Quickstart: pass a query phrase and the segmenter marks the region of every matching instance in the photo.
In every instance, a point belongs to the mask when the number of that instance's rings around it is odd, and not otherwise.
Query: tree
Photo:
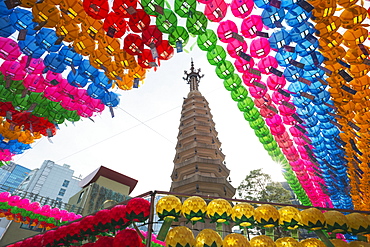
[[[281,183],[272,181],[271,176],[267,174],[262,172],[262,169],[251,170],[250,172],[237,188],[238,194],[241,199],[264,202],[284,203],[289,204],[291,203],[291,196],[290,192],[282,187]],[[290,236],[290,233],[285,231],[279,227],[275,227],[275,237],[283,237]],[[259,235],[264,233],[264,229],[260,229],[258,226],[254,229],[249,229],[253,235]]]
[[[241,199],[257,201],[265,202],[286,203],[290,203],[291,195],[289,191],[283,188],[279,182],[273,182],[270,175],[262,172],[262,169],[251,170],[250,172],[237,188],[238,194]]]

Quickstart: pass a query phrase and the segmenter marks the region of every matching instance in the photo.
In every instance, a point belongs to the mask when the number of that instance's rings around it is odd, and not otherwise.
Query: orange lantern
[[[357,26],[358,26],[366,19],[367,15],[367,11],[365,8],[358,5],[354,5],[350,7],[345,9],[344,10],[341,14],[340,17],[342,23],[342,27],[347,29],[351,29]]]
[[[326,17],[321,20],[320,22],[315,25],[315,29],[317,30],[315,34],[320,37],[323,38],[327,37],[331,34],[337,31],[341,25],[341,20],[339,17],[333,16],[329,16],[331,17]]]
[[[132,55],[131,55],[124,50],[121,50],[119,53],[114,55],[115,59],[116,62],[120,64],[124,69],[133,69],[138,66],[134,56]]]
[[[97,20],[87,16],[84,20],[81,25],[82,32],[87,33],[87,35],[91,37],[92,39],[96,39],[99,35],[105,35],[103,27],[103,23],[101,20]]]
[[[367,58],[367,55],[365,55],[360,47],[356,46],[347,50],[345,57],[344,57],[347,62],[351,64],[354,64],[363,63],[364,59]],[[370,51],[369,47],[365,46],[362,47],[365,49],[369,54],[370,52]]]
[[[78,25],[76,23],[72,22],[67,23],[64,19],[60,19],[60,20],[56,27],[56,34],[59,36],[64,36],[63,41],[69,42],[73,42],[76,38],[77,39],[79,32],[80,34],[80,29]]]
[[[77,24],[82,23],[83,21],[86,17],[86,12],[84,11],[82,1],[78,0],[62,0],[60,4],[61,14],[62,12],[62,17],[66,22],[70,22],[71,21]]]
[[[362,44],[368,37],[368,30],[360,26],[352,29],[347,30],[343,35],[343,44],[350,48],[357,46],[358,44]]]
[[[312,14],[313,16],[311,19],[316,22],[320,21],[321,19],[326,17],[333,16],[335,12],[336,8],[336,1],[334,0],[323,0],[325,1],[321,1],[318,5],[313,5],[316,7],[312,10]]]
[[[343,36],[337,32],[335,32],[324,38],[320,38],[319,40],[319,44],[321,48],[319,48],[323,51],[328,51],[335,47],[336,47],[340,46],[343,40]]]
[[[110,56],[114,56],[116,53],[120,52],[120,48],[121,44],[119,40],[119,39],[110,37],[105,35],[99,35],[98,38],[98,49],[105,52],[106,54]]]
[[[56,26],[59,23],[60,19],[60,12],[58,8],[54,5],[51,5],[44,2],[36,4],[32,7],[32,12],[34,17],[34,21],[43,24],[42,26],[51,28]]]
[[[74,41],[73,46],[74,47],[76,52],[85,56],[88,56],[94,52],[96,44],[94,40],[87,36],[83,35],[80,34],[78,38]]]
[[[121,78],[122,80],[123,74],[123,67],[119,64],[121,63],[116,62],[112,62],[109,66],[106,66],[106,69],[105,74],[108,78],[112,80],[116,80]]]
[[[110,66],[112,63],[111,57],[104,52],[103,52],[100,50],[95,50],[94,52],[90,54],[89,61],[90,59],[90,64],[94,67],[98,69],[101,69],[106,70],[106,68]]]

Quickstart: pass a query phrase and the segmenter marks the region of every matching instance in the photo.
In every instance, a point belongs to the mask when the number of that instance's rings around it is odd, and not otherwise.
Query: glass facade
[[[2,192],[7,191],[12,192],[20,185],[22,181],[26,178],[30,171],[28,168],[12,163],[1,169],[0,170],[0,192]]]

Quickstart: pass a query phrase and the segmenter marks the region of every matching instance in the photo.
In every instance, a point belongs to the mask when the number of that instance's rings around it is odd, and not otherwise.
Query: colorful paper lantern
[[[300,213],[300,224],[304,227],[310,230],[319,230],[323,228],[324,228],[326,221],[325,222],[325,217],[321,211],[315,208],[311,208],[303,210]]]
[[[279,214],[278,210],[274,207],[270,205],[266,204],[267,205],[262,205],[256,208],[255,211],[255,216],[254,216],[256,221],[259,226],[266,228],[274,227],[278,225],[279,219]]]
[[[205,201],[200,197],[196,196],[192,196],[192,197],[187,198],[183,203],[181,211],[184,217],[190,221],[194,224],[198,221],[204,222],[204,218],[207,210],[207,205]]]
[[[346,232],[349,226],[349,223],[346,217],[341,213],[337,211],[332,211],[327,211],[323,213],[325,217],[326,222],[326,226],[325,227],[328,232],[335,232],[333,233],[342,232]]]
[[[223,247],[249,247],[251,246],[246,237],[240,234],[236,233],[231,233],[226,236],[223,241]]]
[[[295,208],[290,206],[285,206],[287,207],[283,207],[278,210],[280,216],[279,217],[279,225],[289,230],[292,230],[298,228],[299,216],[300,213],[298,209]]]
[[[188,228],[184,226],[177,226],[179,227],[175,227],[168,232],[165,242],[167,247],[187,247],[194,246],[195,242],[195,239],[193,234],[191,230]]]
[[[246,203],[242,202],[237,204],[232,208],[232,212],[231,216],[233,221],[238,225],[242,226],[243,227],[247,227],[252,226],[252,225],[254,222],[254,217],[255,211],[253,206],[248,203]],[[239,105],[240,101],[238,104]]]
[[[324,247],[326,246],[323,242],[318,239],[314,238],[307,238],[309,239],[305,239],[301,241],[300,242],[300,246],[303,247]]]
[[[205,247],[210,246],[217,247],[221,247],[223,246],[223,242],[221,236],[215,231],[211,229],[204,229],[200,231],[195,240],[195,242],[194,247]]]
[[[300,243],[295,239],[291,237],[282,237],[284,238],[280,238],[275,241],[276,247],[300,247]]]
[[[260,236],[253,237],[250,241],[250,245],[253,247],[276,247],[276,246],[273,240],[269,237],[264,235],[260,235]]]

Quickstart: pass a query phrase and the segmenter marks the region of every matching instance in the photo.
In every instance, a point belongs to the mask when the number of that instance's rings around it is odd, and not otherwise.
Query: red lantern
[[[126,218],[129,220],[137,222],[143,222],[147,219],[148,219],[150,211],[150,202],[142,198],[132,198],[128,203],[126,207]]]
[[[136,13],[137,0],[114,0],[113,5],[113,9],[117,14],[122,15],[123,18],[127,18],[131,16],[135,11]]]
[[[144,49],[144,44],[142,40],[139,35],[134,34],[130,34],[126,36],[124,40],[124,48],[128,54],[133,55],[137,55],[141,54]]]
[[[84,0],[83,2],[83,6],[86,13],[90,16],[95,19],[104,19],[108,14],[109,9],[109,5],[107,0]]]
[[[123,36],[125,34],[127,26],[127,22],[124,20],[123,16],[115,12],[110,12],[104,21],[103,28],[107,33],[107,36],[114,38],[119,38]]]
[[[163,40],[160,45],[157,46],[157,48],[158,58],[162,60],[167,60],[171,58],[174,54],[174,49],[169,43],[167,40]]]
[[[158,46],[162,41],[162,32],[158,29],[156,25],[150,25],[149,27],[142,32],[142,39],[144,44],[150,47],[151,47],[151,44],[153,44],[156,46]]]
[[[149,27],[150,21],[150,17],[144,10],[140,9],[130,16],[128,24],[130,28],[132,31],[137,33],[141,32]]]
[[[209,20],[213,22],[220,22],[226,15],[227,10],[228,6],[224,0],[214,0],[210,3],[206,4],[206,6],[204,12],[204,13]]]
[[[139,236],[135,230],[130,229],[126,229],[117,233],[114,239],[113,243],[113,247],[139,247],[143,246],[142,242]]]
[[[144,49],[143,53],[142,54],[138,56],[138,63],[142,68],[146,68],[149,69],[155,66],[153,63],[155,63],[155,59],[153,59],[151,51],[148,49]]]
[[[95,242],[94,247],[103,247],[112,246],[113,244],[114,238],[112,237],[104,236],[100,236],[98,240]]]

